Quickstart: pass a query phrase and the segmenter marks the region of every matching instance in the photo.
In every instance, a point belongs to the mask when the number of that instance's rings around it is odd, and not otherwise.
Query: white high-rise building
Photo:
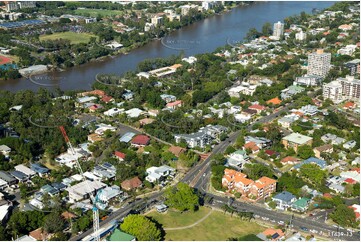
[[[284,32],[284,23],[282,23],[279,21],[276,23],[274,23],[273,34],[274,38],[278,40],[282,39]]]
[[[295,34],[295,39],[301,41],[306,40],[307,36],[306,32],[301,31]]]
[[[308,55],[308,69],[307,74],[310,75],[315,75],[320,76],[324,78],[328,73],[330,69],[331,61],[331,53],[325,53],[324,54],[323,49],[318,49],[317,51]]]
[[[335,103],[339,103],[343,101],[342,90],[342,86],[340,82],[336,80],[335,81],[331,81],[333,82],[323,84],[323,98],[332,100]]]
[[[345,99],[359,99],[360,95],[360,80],[357,80],[353,77],[355,76],[346,76],[345,78],[341,78],[335,79],[340,82],[342,87],[342,93]]]

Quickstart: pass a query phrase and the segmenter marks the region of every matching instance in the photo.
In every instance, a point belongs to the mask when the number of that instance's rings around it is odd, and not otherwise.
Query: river
[[[83,65],[67,69],[65,71],[56,73],[49,73],[36,79],[36,84],[25,78],[14,80],[0,81],[0,89],[15,92],[21,90],[34,90],[44,87],[52,89],[57,86],[64,90],[90,89],[97,73],[107,73],[122,74],[128,71],[135,70],[139,62],[149,58],[166,57],[173,54],[178,54],[182,46],[186,56],[214,51],[218,47],[223,46],[227,43],[227,39],[234,43],[242,41],[250,28],[254,27],[260,30],[265,22],[273,23],[278,21],[282,21],[285,17],[297,14],[303,11],[310,14],[313,8],[322,9],[329,7],[335,2],[316,1],[300,2],[280,2],[258,2],[249,6],[242,6],[235,8],[228,12],[220,15],[216,15],[200,21],[176,31],[172,33],[163,40],[155,40],[139,48],[132,51],[127,55],[121,55],[105,58],[100,61],[90,62]]]

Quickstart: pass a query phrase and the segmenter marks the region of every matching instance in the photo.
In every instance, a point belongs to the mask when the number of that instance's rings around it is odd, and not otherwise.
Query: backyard
[[[265,228],[253,222],[243,221],[236,215],[231,216],[222,212],[205,207],[201,207],[199,211],[193,212],[186,212],[182,213],[174,210],[170,210],[163,214],[161,214],[155,211],[150,212],[147,216],[152,217],[162,225],[166,232],[165,239],[168,240],[189,240],[187,241],[198,240],[202,241],[207,240],[211,241],[222,240],[226,240],[231,237],[239,237],[250,234],[257,234],[265,229]]]

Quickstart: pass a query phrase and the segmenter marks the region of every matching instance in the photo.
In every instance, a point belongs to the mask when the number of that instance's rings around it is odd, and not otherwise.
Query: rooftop
[[[306,143],[312,140],[312,138],[298,133],[293,133],[289,135],[284,137],[283,139],[288,141],[294,143],[301,145]]]

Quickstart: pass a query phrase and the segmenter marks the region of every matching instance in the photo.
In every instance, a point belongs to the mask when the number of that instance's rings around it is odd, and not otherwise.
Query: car
[[[270,222],[275,223],[277,221],[273,220],[270,220]]]
[[[314,215],[312,213],[308,215],[310,216],[310,217]]]
[[[310,230],[306,227],[302,227],[304,226],[300,227],[301,230],[307,232]]]
[[[260,218],[260,216],[258,215],[254,215],[255,218]]]
[[[279,221],[278,224],[283,225],[284,225],[284,221]]]

